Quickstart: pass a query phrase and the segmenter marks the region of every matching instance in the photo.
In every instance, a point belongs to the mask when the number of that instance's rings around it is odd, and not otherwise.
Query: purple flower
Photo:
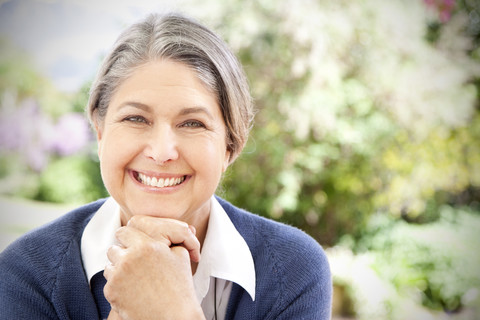
[[[0,110],[0,152],[4,154],[12,153],[20,155],[27,165],[36,171],[40,171],[45,168],[49,161],[51,153],[55,153],[61,156],[66,156],[71,155],[79,151],[86,146],[90,138],[89,126],[85,118],[80,113],[71,113],[61,116],[55,125],[47,114],[43,113],[34,99],[26,99],[17,106],[13,103],[3,104]]]
[[[3,150],[17,150],[22,149],[27,141],[31,138],[32,132],[32,119],[38,119],[38,106],[34,100],[28,99],[23,102],[20,106],[2,106],[2,112],[0,116],[0,147]]]
[[[69,113],[60,117],[54,128],[54,136],[50,143],[50,150],[60,155],[65,156],[71,155],[83,149],[88,143],[90,139],[90,135],[89,126],[84,116],[78,113]]]
[[[3,105],[0,115],[0,149],[6,153],[15,153],[21,155],[26,163],[34,170],[39,171],[43,169],[48,163],[48,155],[45,142],[45,137],[50,135],[53,126],[50,118],[43,114],[35,100],[31,99],[25,99],[18,107],[14,105]]]

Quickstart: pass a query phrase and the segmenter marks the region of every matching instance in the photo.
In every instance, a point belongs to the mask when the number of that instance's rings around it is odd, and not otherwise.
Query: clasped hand
[[[195,234],[195,228],[178,220],[145,216],[133,216],[126,226],[117,230],[116,235],[119,245],[112,246],[108,251],[107,256],[111,263],[105,269],[104,274],[107,280],[104,292],[106,299],[110,302],[112,309],[108,319],[121,319],[125,320],[142,319],[204,319],[203,313],[194,291],[191,262],[196,263],[200,261],[200,244]]]

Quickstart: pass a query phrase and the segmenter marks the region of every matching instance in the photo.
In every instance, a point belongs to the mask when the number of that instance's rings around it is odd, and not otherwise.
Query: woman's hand
[[[143,216],[133,216],[125,227],[121,228],[115,233],[120,245],[111,247],[107,254],[112,264],[106,267],[104,274],[107,280],[104,290],[105,296],[112,306],[112,312],[108,319],[183,319],[204,319],[203,313],[194,291],[191,265],[191,261],[198,262],[200,258],[200,244],[195,235],[195,229],[187,224],[177,220]]]

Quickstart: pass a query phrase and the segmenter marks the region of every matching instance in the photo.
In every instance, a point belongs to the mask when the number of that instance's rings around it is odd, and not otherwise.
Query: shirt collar
[[[208,292],[210,283],[210,277],[219,278],[236,283],[245,289],[254,301],[255,294],[255,269],[252,255],[246,242],[237,230],[216,198],[212,195],[211,202],[211,209],[206,237],[202,248],[200,261],[193,279],[198,300],[202,301]],[[81,238],[81,255],[88,281],[97,273],[103,270],[109,262],[106,252],[115,242],[115,232],[121,226],[120,211],[119,206],[111,196],[99,209],[86,226]]]
[[[197,296],[200,302],[204,298],[209,289],[210,281],[210,277],[215,277],[236,283],[245,289],[249,294],[253,301],[255,296],[255,269],[252,255],[246,242],[237,230],[220,204],[215,197],[211,197],[211,209],[206,237],[204,241],[201,253],[201,258],[193,278]]]
[[[110,263],[107,257],[107,250],[116,242],[115,237],[115,233],[121,226],[120,208],[114,199],[110,197],[105,202],[98,210],[86,226],[82,235],[81,242],[81,253],[85,271],[89,282],[90,283],[91,278],[97,273],[104,270],[105,266]]]

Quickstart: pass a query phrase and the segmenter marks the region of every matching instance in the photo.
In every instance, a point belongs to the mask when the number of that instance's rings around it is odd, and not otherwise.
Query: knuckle
[[[126,227],[121,227],[115,231],[115,235],[117,238],[123,234],[125,233],[126,229]]]
[[[141,258],[141,257],[146,255],[147,256],[153,255],[160,251],[161,249],[161,242],[157,241],[146,241],[148,242],[143,242],[137,249],[137,253],[138,253],[140,260]]]
[[[139,215],[135,215],[131,217],[127,224],[127,226],[136,226],[140,225],[143,219],[143,216]]]
[[[172,228],[179,229],[183,229],[188,228],[188,223],[185,222],[180,220],[174,219],[170,219],[166,218],[168,219],[164,219],[165,222],[169,224]]]
[[[189,252],[185,247],[181,246],[173,246],[171,249],[173,253],[174,253],[180,257],[185,258],[183,259],[188,259],[189,257]]]
[[[116,300],[115,292],[112,288],[111,282],[107,282],[103,290],[105,298],[111,303],[114,303]]]
[[[161,241],[151,241],[146,247],[146,249],[147,253],[152,255],[154,254],[163,252],[164,250],[169,248],[169,246],[165,243]]]
[[[147,242],[149,243],[144,243],[141,248],[142,253],[145,254],[150,255],[154,254],[157,250],[157,247],[155,243],[153,242]]]
[[[189,227],[188,223],[187,223],[183,221],[179,221],[179,225],[186,231],[190,228]]]
[[[185,222],[179,221],[178,227],[178,231],[183,237],[187,237],[192,234],[191,229],[190,231],[189,225]]]
[[[107,251],[107,256],[109,257],[113,256],[114,252],[114,250],[115,250],[113,245],[109,247]]]

